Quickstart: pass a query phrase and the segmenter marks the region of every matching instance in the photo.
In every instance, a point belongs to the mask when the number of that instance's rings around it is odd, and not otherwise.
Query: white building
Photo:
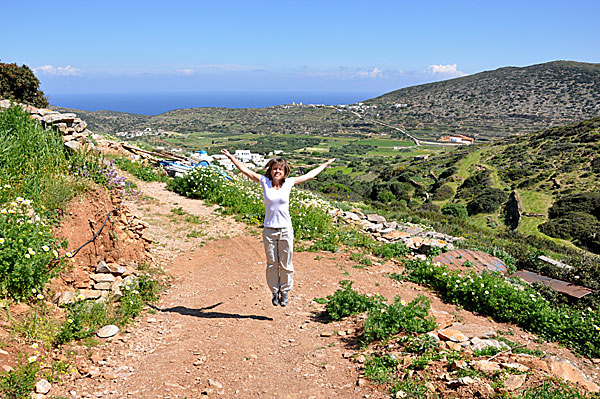
[[[250,150],[236,150],[234,156],[239,160],[243,162],[248,162],[251,160],[252,156]]]

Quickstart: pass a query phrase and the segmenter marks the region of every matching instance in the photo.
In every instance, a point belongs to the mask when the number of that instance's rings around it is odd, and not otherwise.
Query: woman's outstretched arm
[[[237,159],[225,149],[222,149],[222,153],[229,158],[232,162],[240,171],[242,173],[248,177],[253,181],[258,183],[260,179],[260,174],[257,173],[249,169],[245,164],[241,162]]]
[[[305,174],[298,177],[295,177],[295,184],[299,184],[305,182],[314,178],[326,168],[332,164],[335,160],[335,158],[331,158],[333,159],[330,159],[326,162],[320,165],[316,168],[312,170]]]

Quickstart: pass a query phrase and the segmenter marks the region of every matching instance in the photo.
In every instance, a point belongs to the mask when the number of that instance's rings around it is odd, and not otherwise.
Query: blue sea
[[[89,111],[108,110],[149,115],[154,115],[181,108],[212,107],[235,108],[261,108],[292,103],[337,105],[338,104],[350,104],[366,100],[383,94],[379,93],[321,92],[164,92],[160,93],[128,93],[70,94],[47,94],[51,105]]]

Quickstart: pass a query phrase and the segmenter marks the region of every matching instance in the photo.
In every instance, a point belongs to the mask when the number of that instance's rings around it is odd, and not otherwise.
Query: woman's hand
[[[226,156],[231,159],[233,157],[232,154],[231,155],[227,149],[222,149],[221,152]]]
[[[329,159],[325,164],[325,167],[327,167],[331,165],[336,159],[337,158],[331,158],[333,159]]]

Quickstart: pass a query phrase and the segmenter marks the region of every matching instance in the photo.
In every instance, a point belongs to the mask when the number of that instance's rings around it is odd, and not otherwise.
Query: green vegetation
[[[460,305],[469,310],[493,317],[496,321],[514,323],[539,335],[549,341],[558,341],[584,355],[591,357],[600,357],[600,319],[597,313],[590,309],[581,311],[566,307],[554,307],[535,290],[527,286],[520,285],[517,280],[512,282],[494,274],[485,273],[478,275],[472,272],[466,275],[457,271],[450,270],[445,266],[435,265],[428,261],[406,261],[407,278],[414,282],[429,286],[438,291],[445,301]]]
[[[8,64],[0,62],[0,99],[7,99],[22,103],[29,104],[38,107],[47,107],[49,104],[42,91],[39,90],[39,81],[35,76],[30,68],[26,64],[19,67],[16,63]]]
[[[137,178],[143,181],[148,182],[158,181],[165,182],[168,180],[168,177],[164,171],[164,170],[148,165],[142,162],[137,162],[130,160],[126,158],[117,158],[114,160],[114,164],[121,169],[130,173]]]
[[[12,372],[5,372],[0,374],[0,393],[2,398],[7,399],[25,399],[30,398],[32,392],[35,386],[36,381],[36,376],[39,371],[39,363],[37,357],[31,357],[24,361],[21,358],[21,363]]]
[[[327,303],[325,311],[329,319],[334,320],[340,320],[345,317],[365,312],[374,309],[381,309],[384,304],[384,298],[380,297],[368,297],[357,292],[352,287],[353,281],[346,280],[339,283],[343,289],[339,289],[332,295],[327,297]]]
[[[52,292],[48,284],[51,278],[64,269],[64,259],[74,256],[68,252],[59,256],[68,243],[57,240],[53,235],[53,227],[59,222],[68,202],[75,196],[100,185],[111,191],[115,195],[128,195],[134,188],[126,179],[119,177],[112,165],[94,152],[67,152],[60,138],[54,130],[44,128],[19,107],[13,107],[0,113],[0,237],[0,298],[5,303],[25,301],[31,309],[21,321],[9,319],[12,332],[21,340],[31,340],[49,347],[66,343],[71,340],[88,338],[102,325],[110,323],[125,325],[141,312],[146,303],[156,300],[160,287],[150,274],[143,274],[123,287],[123,295],[120,302],[109,300],[102,303],[91,303],[78,299],[68,310],[68,315],[63,323],[44,301]],[[0,374],[0,395],[4,398],[27,398],[40,375],[55,382],[59,374],[65,372],[65,365],[59,362],[40,365],[42,359],[36,353],[10,372]]]

